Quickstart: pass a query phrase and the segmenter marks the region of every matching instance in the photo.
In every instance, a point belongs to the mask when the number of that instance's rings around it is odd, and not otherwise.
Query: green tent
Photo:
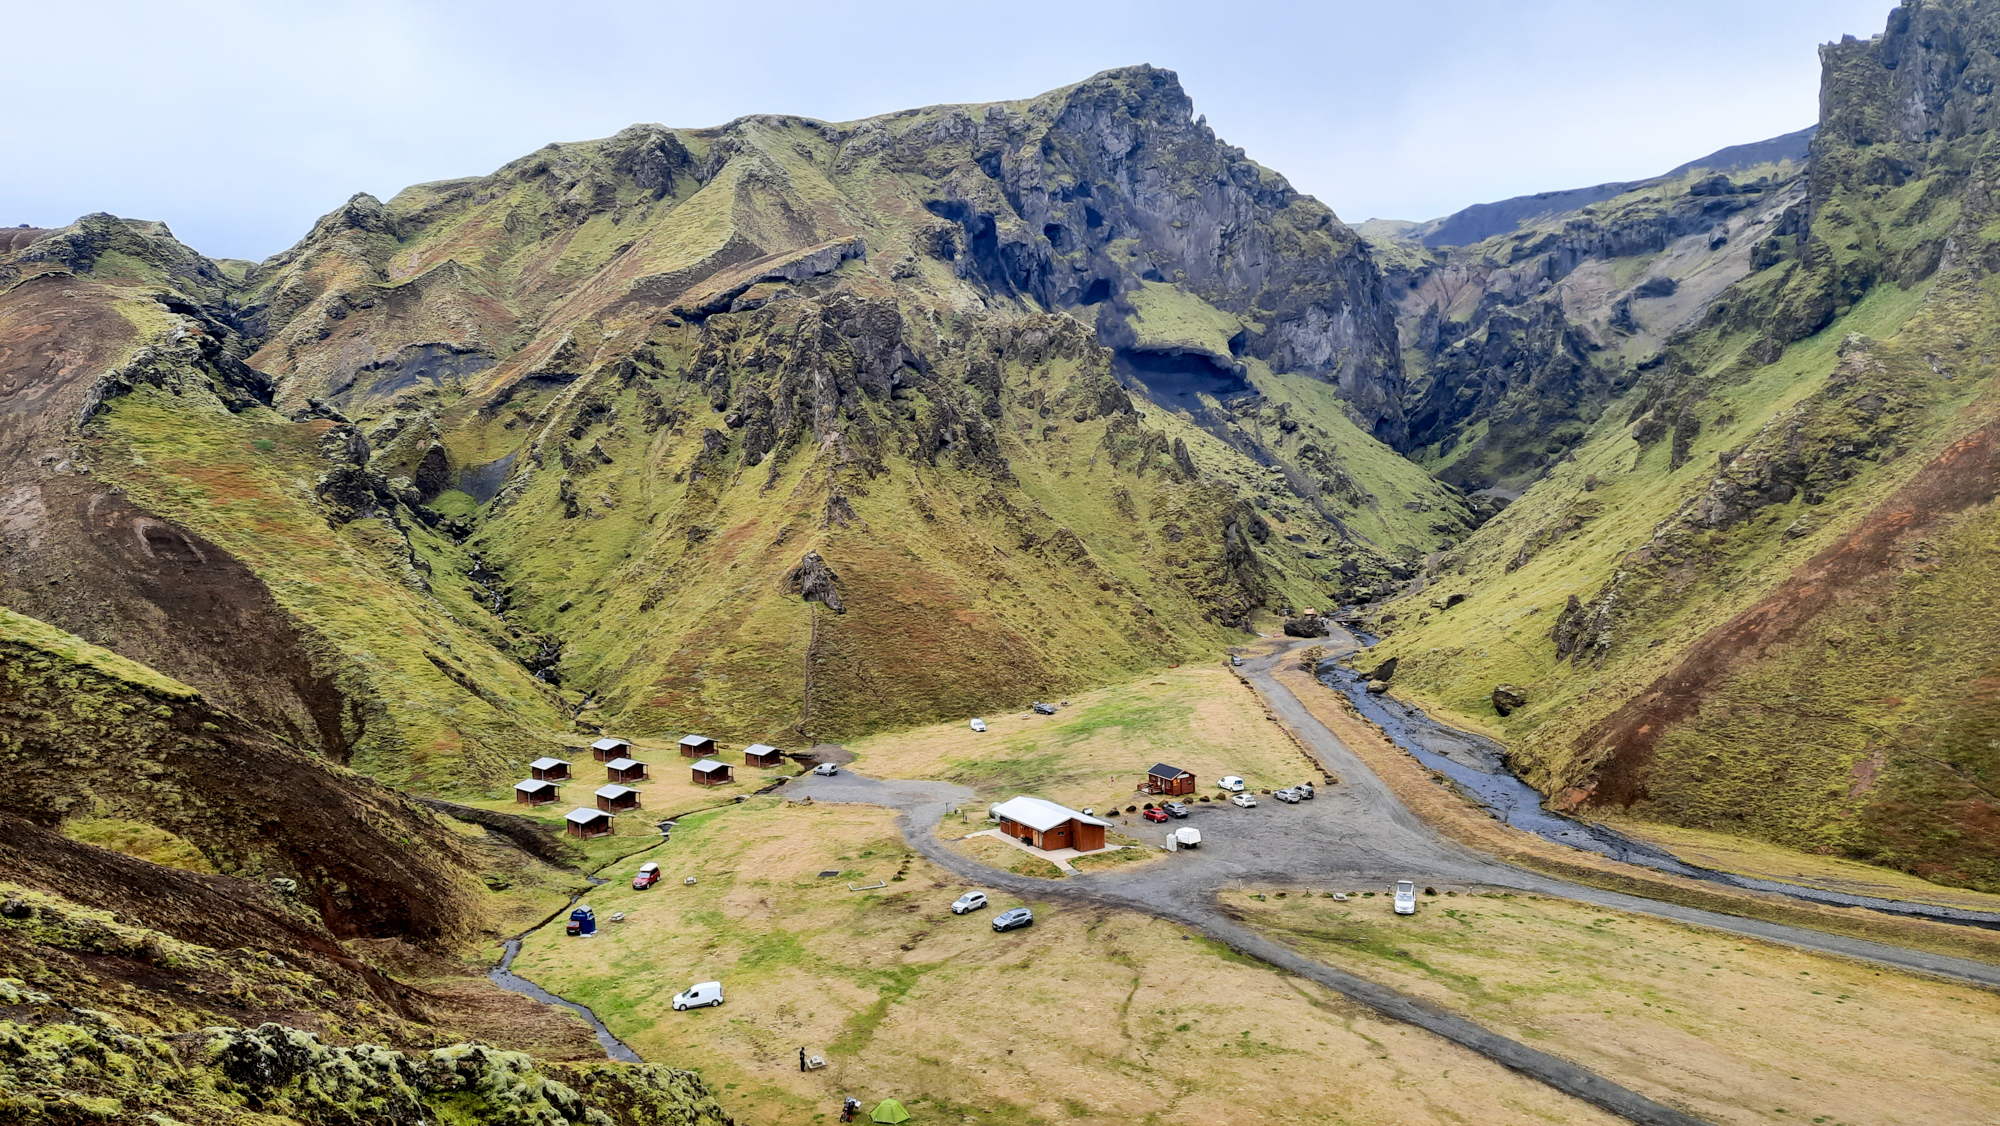
[[[871,1114],[873,1122],[889,1124],[906,1122],[910,1116],[904,1107],[897,1099],[889,1098],[880,1103]]]

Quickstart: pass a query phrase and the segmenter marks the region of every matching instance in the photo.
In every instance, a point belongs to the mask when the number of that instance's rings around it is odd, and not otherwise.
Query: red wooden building
[[[560,795],[560,787],[553,782],[539,779],[530,779],[517,783],[514,789],[516,803],[534,806],[544,805],[557,801]]]
[[[1046,851],[1069,849],[1085,852],[1101,850],[1106,844],[1105,834],[1109,822],[1039,798],[1020,796],[994,806],[992,813],[998,818],[1002,832],[1021,842]]]
[[[647,768],[645,763],[627,758],[619,758],[606,763],[608,781],[614,783],[627,783],[647,779]]]
[[[641,808],[641,793],[637,790],[623,785],[609,784],[596,790],[594,795],[598,809],[609,813],[615,813]]]
[[[1196,779],[1193,773],[1159,762],[1149,770],[1142,788],[1148,794],[1173,796],[1194,794],[1196,787]]]
[[[594,808],[577,808],[566,815],[566,832],[568,836],[586,839],[610,835],[612,831],[612,818],[610,814]]]
[[[726,764],[713,759],[704,759],[692,764],[692,780],[697,784],[707,786],[721,785],[734,781],[732,769]]]

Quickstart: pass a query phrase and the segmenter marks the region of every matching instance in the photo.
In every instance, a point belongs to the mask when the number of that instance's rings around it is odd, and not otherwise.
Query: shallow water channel
[[[1543,808],[1541,793],[1514,775],[1507,765],[1505,749],[1492,740],[1439,723],[1421,709],[1366,690],[1366,680],[1354,670],[1329,661],[1318,667],[1318,679],[1347,697],[1357,712],[1380,727],[1397,746],[1413,756],[1423,765],[1448,777],[1459,790],[1486,808],[1497,819],[1553,842],[1675,875],[1834,906],[1859,908],[2000,930],[2000,913],[1839,892],[1810,886],[1749,877],[1687,864],[1664,850],[1632,839],[1603,825],[1583,822]],[[1364,645],[1373,645],[1374,638],[1355,630]]]
[[[566,923],[570,912],[583,895],[574,897],[559,911],[539,925],[506,942],[502,959],[488,974],[489,979],[503,989],[525,995],[543,1003],[563,1006],[579,1014],[592,1029],[598,1041],[610,1060],[629,1063],[642,1063],[642,1059],[635,1051],[614,1035],[590,1008],[551,993],[534,983],[511,972],[511,967],[526,937],[549,925]],[[590,881],[595,885],[604,884],[605,880],[593,876]]]

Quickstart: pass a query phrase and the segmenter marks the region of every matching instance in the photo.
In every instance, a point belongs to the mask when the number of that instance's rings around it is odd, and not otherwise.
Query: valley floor
[[[2000,1017],[1994,992],[1665,918],[1522,890],[1547,879],[1497,864],[1504,888],[1383,845],[1384,834],[1464,855],[1429,829],[1441,810],[1407,804],[1407,778],[1385,806],[1372,757],[1306,807],[1194,805],[1203,851],[1098,867],[1057,882],[990,868],[948,844],[979,829],[984,802],[1026,791],[1105,812],[1145,800],[1128,789],[1152,761],[1246,776],[1255,791],[1321,774],[1265,701],[1219,665],[1176,669],[1076,698],[1056,716],[990,716],[986,736],[952,723],[857,742],[855,770],[681,818],[670,843],[652,852],[668,875],[654,890],[631,891],[627,860],[590,899],[600,918],[626,914],[586,942],[548,928],[529,939],[515,970],[590,1007],[649,1060],[700,1068],[731,1112],[746,1120],[795,1120],[836,1110],[840,1094],[901,1098],[921,1119],[953,1114],[974,1122],[1083,1121],[1596,1122],[1616,1119],[1441,1036],[1386,1017],[1356,996],[1237,953],[1274,939],[1303,959],[1452,1014],[1670,1116],[1653,1121],[1880,1123],[1989,1121],[2000,1104],[2000,1080],[1979,1031]],[[1396,874],[1435,885],[1414,919],[1389,917],[1382,892]],[[672,993],[710,977],[724,981],[730,1001],[719,1009],[673,1013]],[[861,774],[945,779],[953,786],[875,795]],[[1033,928],[995,935],[990,915],[1022,903],[1037,911]],[[945,907],[973,885],[994,894],[990,911],[958,918]],[[1115,834],[1146,846],[1160,831],[1136,816],[1116,813]],[[1997,961],[1982,931],[1952,949]],[[799,1072],[798,1049],[827,1058],[826,1070]],[[1889,921],[1921,942],[1936,925]],[[1706,915],[1733,930],[1758,922]]]

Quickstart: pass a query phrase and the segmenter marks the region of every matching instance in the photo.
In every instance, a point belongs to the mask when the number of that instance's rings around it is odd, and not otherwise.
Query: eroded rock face
[[[1513,684],[1502,684],[1495,687],[1491,694],[1491,699],[1498,714],[1503,717],[1510,715],[1513,711],[1526,706],[1528,700],[1525,690]]]
[[[1260,357],[1276,370],[1306,373],[1336,385],[1375,435],[1393,443],[1403,437],[1402,376],[1391,303],[1358,237],[1329,210],[1214,136],[1171,71],[1138,67],[1102,73],[1062,94],[1039,121],[1040,102],[1023,113],[995,105],[960,125],[975,137],[973,166],[945,175],[946,194],[926,206],[959,229],[939,245],[962,273],[1005,293],[1021,293],[1052,309],[1114,303],[1146,283],[1177,283],[1221,309],[1259,321],[1230,343],[1234,355]],[[1108,345],[1119,346],[1116,317],[1099,317]],[[934,169],[935,154],[911,153],[911,159]]]
[[[818,552],[809,552],[803,558],[800,564],[785,576],[785,585],[788,592],[801,596],[804,600],[821,602],[836,613],[845,613],[845,607],[837,588],[837,577]]]

